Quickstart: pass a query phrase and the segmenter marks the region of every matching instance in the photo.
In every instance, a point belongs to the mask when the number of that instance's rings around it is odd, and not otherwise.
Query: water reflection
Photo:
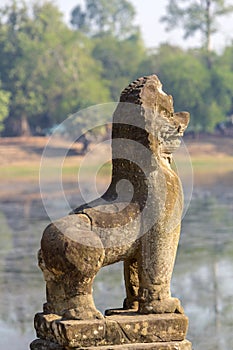
[[[174,284],[178,293],[183,301],[186,311],[190,319],[190,329],[189,334],[197,348],[214,349],[228,349],[233,348],[233,337],[232,333],[233,319],[233,246],[232,235],[233,229],[232,202],[230,198],[232,191],[230,187],[227,192],[220,191],[220,185],[219,184],[211,190],[205,189],[194,194],[191,206],[187,215],[184,220],[181,240],[174,278]]]
[[[190,325],[188,338],[193,342],[194,348],[209,350],[223,350],[233,348],[233,251],[232,230],[233,226],[232,205],[233,196],[230,182],[223,182],[213,186],[196,189],[189,210],[183,221],[182,235],[172,285],[173,293],[181,299],[190,320]],[[35,193],[28,196],[29,190],[27,187],[27,195],[19,197],[19,201],[4,198],[0,204],[0,235],[1,239],[0,252],[0,280],[1,284],[0,297],[0,348],[9,349],[17,346],[17,350],[26,349],[35,336],[33,328],[33,316],[36,312],[41,310],[45,292],[45,287],[41,273],[37,267],[36,255],[38,249],[42,231],[47,224],[48,220],[39,196]],[[124,290],[122,276],[122,265],[118,264],[101,270],[95,281],[95,299],[98,308],[102,311],[110,307],[120,307],[124,296]],[[51,205],[59,217],[66,213],[57,196],[55,200],[51,200]],[[70,201],[75,207],[80,199],[79,197],[70,195]]]

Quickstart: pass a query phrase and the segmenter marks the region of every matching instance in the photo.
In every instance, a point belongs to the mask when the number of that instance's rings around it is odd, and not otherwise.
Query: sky
[[[159,19],[165,12],[165,5],[166,1],[146,0],[131,0],[131,2],[134,6],[137,14],[136,19],[136,23],[139,24],[145,41],[148,47],[158,46],[161,41],[161,37],[166,37],[166,34],[164,33],[163,26],[159,21]],[[77,4],[83,2],[79,0],[55,0],[55,1],[65,15],[68,21],[71,10],[77,5]]]
[[[165,24],[160,22],[160,18],[166,13],[166,4],[169,2],[165,0],[130,0],[134,6],[137,14],[136,19],[136,23],[140,25],[142,33],[146,46],[150,48],[154,47],[158,47],[161,43],[168,42],[168,43],[181,46],[185,48],[194,47],[200,47],[200,37],[196,36],[188,40],[184,40],[182,36],[182,30],[177,30],[169,32],[165,32]],[[224,18],[219,28],[219,34],[213,37],[213,49],[219,50],[227,44],[230,44],[233,37],[233,13],[232,15]],[[55,1],[64,14],[67,21],[69,20],[71,10],[78,4],[82,3],[84,0],[55,0]]]
[[[196,47],[200,47],[200,37],[196,36],[188,40],[184,40],[182,36],[182,30],[177,30],[169,32],[165,32],[165,24],[160,22],[160,18],[166,13],[166,5],[169,0],[129,0],[134,6],[137,14],[136,19],[136,24],[139,24],[146,46],[150,48],[157,47],[162,43],[168,42],[169,44],[178,45],[184,48]],[[224,18],[224,19],[220,24],[219,31],[218,29],[219,34],[214,36],[212,42],[212,48],[219,51],[225,46],[230,43],[233,38],[233,13],[229,16]],[[69,22],[70,14],[73,8],[78,4],[82,4],[85,0],[53,0],[64,14],[67,23]],[[7,4],[9,0],[0,0],[1,5]],[[227,0],[227,2],[232,4],[232,0]],[[29,4],[31,0],[26,0]]]
[[[136,22],[140,27],[142,32],[143,38],[147,47],[157,47],[162,42],[170,41],[168,42],[172,43],[175,39],[175,43],[184,46],[191,45],[190,41],[189,44],[182,40],[182,34],[180,31],[178,35],[172,32],[168,33],[164,30],[164,24],[160,23],[159,19],[165,14],[166,1],[162,0],[129,0],[134,6],[137,14],[136,17]],[[59,7],[65,15],[66,20],[68,21],[70,17],[70,13],[73,8],[78,4],[85,2],[81,0],[55,0],[55,2]]]

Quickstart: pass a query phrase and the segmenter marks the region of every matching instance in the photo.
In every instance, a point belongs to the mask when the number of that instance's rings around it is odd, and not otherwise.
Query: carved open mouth
[[[163,153],[170,154],[174,152],[177,148],[179,148],[181,141],[179,138],[179,135],[176,135],[178,136],[173,138],[171,137],[165,141],[165,142],[161,144],[161,152]]]
[[[170,154],[174,152],[177,148],[179,148],[181,142],[180,138],[183,134],[185,130],[187,127],[189,120],[189,113],[187,112],[180,112],[172,114],[170,118],[163,117],[162,119],[160,116],[160,130],[159,137],[161,153]]]

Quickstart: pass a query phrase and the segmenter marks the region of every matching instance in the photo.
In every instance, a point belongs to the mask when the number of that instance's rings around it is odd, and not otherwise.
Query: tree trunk
[[[210,70],[212,66],[211,57],[211,0],[206,0],[206,31],[205,36],[206,34],[205,43],[206,54],[207,64],[207,68]]]
[[[20,119],[20,136],[30,136],[31,134],[30,129],[30,125],[29,127],[28,121],[26,117],[27,116],[22,116]]]
[[[210,10],[211,4],[211,0],[207,0],[206,3],[206,48],[207,52],[210,52],[211,50],[211,43],[210,39],[211,33],[211,15]]]
[[[28,121],[25,115],[23,115],[18,119],[10,117],[5,120],[5,128],[3,134],[3,136],[11,136],[9,137],[16,136],[30,136],[31,134],[30,127],[28,123]]]

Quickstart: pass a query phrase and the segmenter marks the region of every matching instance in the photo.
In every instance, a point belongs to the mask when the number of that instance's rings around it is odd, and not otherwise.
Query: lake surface
[[[189,208],[183,220],[182,233],[172,283],[172,294],[180,298],[190,321],[188,339],[192,341],[194,349],[217,350],[226,350],[233,349],[233,217],[233,178],[231,173],[225,178],[218,180],[210,186],[194,187],[193,197]],[[35,313],[42,310],[42,305],[45,300],[45,285],[41,272],[37,266],[37,253],[42,232],[49,221],[40,198],[37,194],[38,189],[34,186],[21,184],[21,195],[14,199],[9,197],[2,200],[0,204],[0,281],[1,285],[0,296],[0,349],[28,350],[29,343],[36,338],[33,326],[33,318]],[[121,307],[124,296],[124,291],[122,275],[122,264],[118,264],[102,269],[96,279],[94,289],[96,305],[103,312],[106,308]],[[57,217],[61,217],[68,212],[59,196],[49,202],[50,209],[56,213]],[[74,207],[78,204],[80,199],[70,194],[70,203]]]

